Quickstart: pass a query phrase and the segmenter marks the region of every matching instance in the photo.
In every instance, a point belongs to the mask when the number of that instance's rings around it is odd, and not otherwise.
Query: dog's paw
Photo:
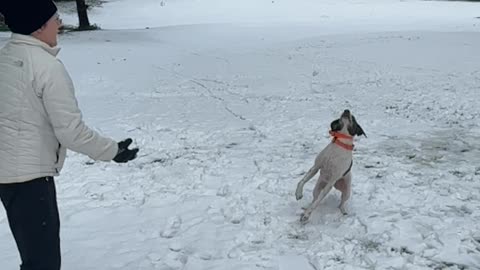
[[[303,225],[307,224],[309,220],[310,215],[305,213],[302,213],[300,219],[300,223]]]
[[[296,198],[296,200],[301,200],[303,197],[303,193],[302,191],[297,189],[295,194]]]

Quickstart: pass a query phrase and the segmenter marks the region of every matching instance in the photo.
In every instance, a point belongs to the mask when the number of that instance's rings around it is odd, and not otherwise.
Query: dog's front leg
[[[307,173],[303,178],[297,185],[296,192],[295,191],[296,199],[299,200],[303,198],[303,189],[305,184],[318,172],[319,168],[316,164],[307,172]]]
[[[296,199],[299,200],[303,198],[303,189],[305,184],[316,175],[316,174],[321,168],[325,154],[326,150],[324,149],[319,153],[315,159],[314,164],[311,168],[303,178],[297,185],[296,192],[295,191]]]

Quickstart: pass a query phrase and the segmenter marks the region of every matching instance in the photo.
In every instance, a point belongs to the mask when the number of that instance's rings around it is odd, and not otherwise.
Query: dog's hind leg
[[[312,203],[317,199],[321,191],[326,187],[327,183],[327,182],[322,181],[319,179],[316,184],[313,193],[313,199]]]
[[[304,186],[310,179],[314,177],[317,172],[318,172],[320,168],[316,163],[307,173],[303,178],[297,185],[296,192],[295,191],[296,199],[299,200],[303,198],[303,190]]]
[[[348,199],[350,198],[351,192],[351,180],[352,176],[350,171],[346,176],[339,180],[335,183],[335,188],[341,191],[341,202],[339,206],[339,208],[342,214],[346,215],[347,213],[345,208],[345,204]]]
[[[325,187],[327,183],[322,181],[318,180],[313,191],[313,196],[312,205],[314,202],[318,197],[322,189],[325,188]],[[303,210],[305,210],[309,207],[302,207]]]
[[[322,189],[319,192],[316,199],[315,198],[311,205],[307,208],[301,216],[300,222],[305,223],[309,220],[312,212],[317,208],[328,193],[332,188],[334,184],[334,182],[329,180],[328,176],[327,178],[321,171],[319,182],[321,182],[326,183]]]

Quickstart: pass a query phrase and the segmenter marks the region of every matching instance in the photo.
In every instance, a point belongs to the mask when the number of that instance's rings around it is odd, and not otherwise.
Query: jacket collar
[[[11,41],[12,43],[21,44],[26,44],[28,45],[40,47],[52,55],[56,57],[60,50],[60,49],[61,48],[57,47],[52,48],[47,44],[32,36],[28,35],[24,35],[16,33],[12,33],[11,37]]]

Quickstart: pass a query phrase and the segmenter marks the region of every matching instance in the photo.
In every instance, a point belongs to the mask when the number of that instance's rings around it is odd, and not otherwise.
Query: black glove
[[[128,149],[128,147],[132,142],[132,140],[133,139],[129,138],[125,140],[118,143],[118,151],[117,155],[113,158],[114,161],[118,163],[125,163],[136,158],[137,154],[139,150],[138,148]]]

